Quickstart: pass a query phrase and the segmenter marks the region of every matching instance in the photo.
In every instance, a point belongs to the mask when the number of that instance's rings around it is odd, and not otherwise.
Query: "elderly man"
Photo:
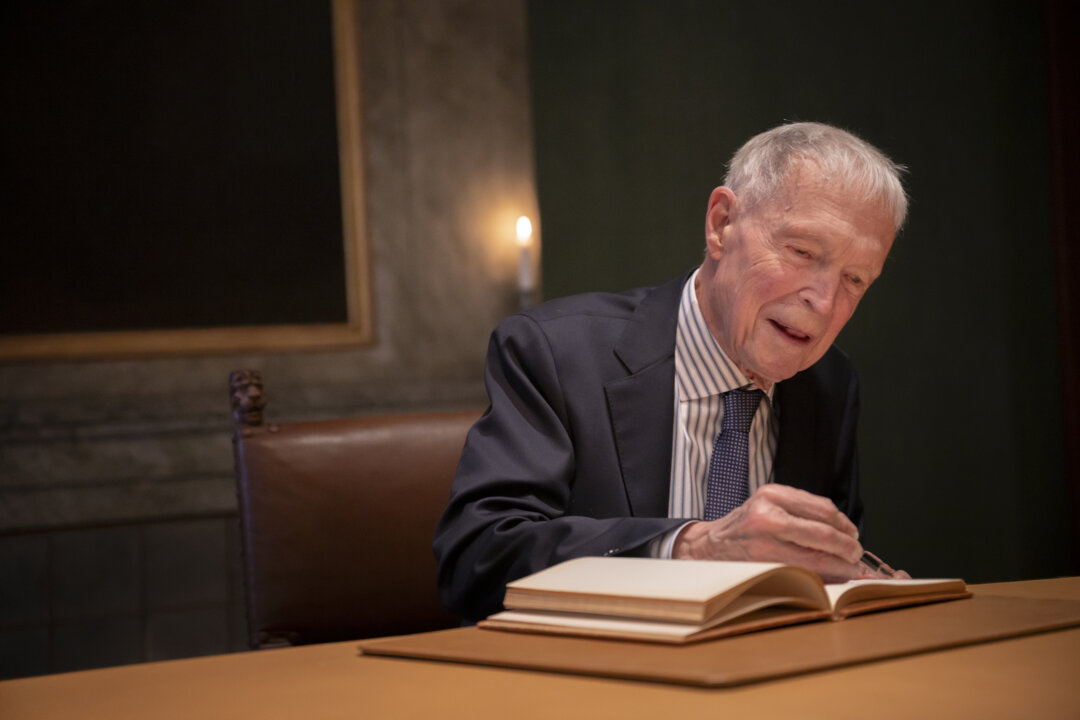
[[[616,294],[589,294],[555,300],[505,320],[493,333],[485,371],[490,407],[469,434],[447,506],[433,541],[443,601],[467,620],[477,620],[499,609],[506,582],[576,556],[621,554],[679,558],[778,561],[802,565],[833,581],[859,575],[861,507],[856,454],[857,381],[847,357],[831,345],[882,268],[907,209],[897,166],[872,146],[844,131],[819,123],[785,124],[751,139],[733,157],[724,185],[711,192],[705,218],[705,257],[699,269],[662,286]]]

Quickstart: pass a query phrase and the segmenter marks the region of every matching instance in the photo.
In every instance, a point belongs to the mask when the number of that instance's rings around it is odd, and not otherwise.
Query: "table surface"
[[[694,713],[743,712],[742,717],[854,718],[925,717],[1080,717],[1080,627],[898,658],[729,689],[704,689],[435,662],[361,656],[355,641],[100,669],[0,682],[0,718],[6,720],[66,718],[124,720],[128,718],[330,718],[435,717],[592,718],[677,717]],[[1080,577],[971,586],[976,593],[1042,598],[1080,599]]]

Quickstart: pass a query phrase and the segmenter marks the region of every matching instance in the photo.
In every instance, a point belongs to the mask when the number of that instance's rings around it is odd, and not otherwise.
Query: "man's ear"
[[[707,208],[705,227],[706,254],[716,260],[722,256],[724,232],[730,223],[736,202],[736,195],[726,186],[721,186],[714,189],[710,195]]]

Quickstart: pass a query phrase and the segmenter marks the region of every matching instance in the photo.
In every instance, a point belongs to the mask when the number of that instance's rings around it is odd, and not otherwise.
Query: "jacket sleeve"
[[[506,582],[574,557],[641,553],[649,541],[681,523],[679,519],[631,517],[624,493],[612,493],[611,502],[589,516],[569,513],[576,484],[620,481],[616,478],[580,478],[574,430],[570,421],[565,393],[548,337],[535,319],[520,314],[505,321],[491,336],[485,370],[485,383],[491,405],[468,434],[447,507],[437,527],[433,547],[438,565],[438,580],[442,602],[465,619],[472,622],[500,610]]]

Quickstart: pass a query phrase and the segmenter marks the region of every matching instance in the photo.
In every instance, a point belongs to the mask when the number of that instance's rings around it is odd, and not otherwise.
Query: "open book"
[[[774,563],[672,560],[618,557],[589,557],[570,560],[508,584],[504,604],[507,609],[480,622],[480,627],[522,631],[681,643],[819,619],[839,620],[859,613],[971,596],[961,579],[922,579],[856,580],[840,584],[824,584],[815,573],[800,567]]]

